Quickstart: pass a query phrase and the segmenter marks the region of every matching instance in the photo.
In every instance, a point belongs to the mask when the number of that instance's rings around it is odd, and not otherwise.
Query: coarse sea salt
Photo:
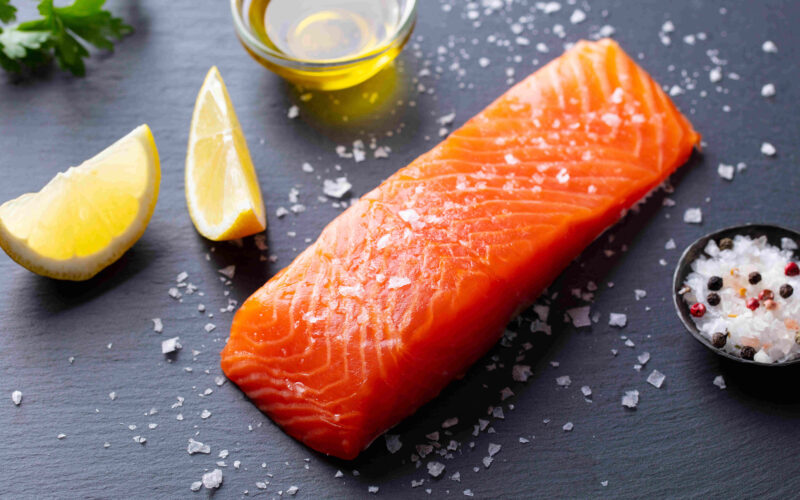
[[[639,394],[638,390],[634,390],[630,391],[626,391],[622,398],[621,403],[624,407],[631,409],[636,409],[639,401]]]
[[[776,149],[772,144],[768,142],[763,142],[760,150],[763,155],[771,157],[776,155],[777,150]]]
[[[648,375],[647,382],[653,386],[657,388],[661,387],[665,379],[665,375],[657,370],[653,370],[649,376]]]
[[[716,386],[721,390],[727,389],[726,388],[726,384],[724,379],[722,375],[719,375],[714,378],[713,383]]]
[[[721,250],[716,242],[711,240],[704,249],[705,254],[691,263],[691,271],[683,284],[690,290],[682,295],[688,306],[700,302],[707,306],[703,317],[692,317],[699,331],[710,341],[716,332],[727,332],[728,336],[722,349],[738,356],[743,346],[755,348],[757,357],[756,361],[766,363],[781,362],[800,357],[800,346],[797,342],[800,320],[800,294],[796,291],[788,297],[781,297],[779,291],[783,285],[789,285],[795,290],[800,290],[800,276],[786,276],[784,268],[794,257],[791,249],[781,249],[770,244],[765,237],[753,238],[737,234],[733,239],[732,249]],[[759,305],[754,311],[747,307],[747,299],[756,299],[763,290],[770,290],[773,296],[771,308],[767,308],[766,299],[758,301]],[[720,290],[709,290],[708,283],[712,276],[722,277],[723,284]],[[715,306],[708,304],[706,297],[712,291],[719,295],[720,303]],[[748,276],[757,271],[762,278],[756,283],[751,285]],[[744,289],[744,297],[739,293]]]
[[[11,394],[11,398],[13,403],[17,406],[21,405],[23,395],[21,391],[17,390],[14,390]]]
[[[339,199],[349,192],[352,187],[351,183],[349,183],[346,177],[339,177],[334,180],[326,179],[323,182],[323,193],[327,196]]]
[[[590,314],[590,306],[585,306],[569,309],[566,311],[572,322],[575,327],[577,328],[589,326],[591,325]]]
[[[720,163],[717,170],[720,177],[728,181],[733,180],[735,172],[735,167],[732,165],[728,165]]]
[[[627,318],[626,314],[618,313],[609,313],[609,326],[616,326],[621,328],[626,326],[627,322]]]
[[[685,212],[683,218],[683,222],[694,224],[698,224],[702,223],[702,210],[699,208],[688,208]]]

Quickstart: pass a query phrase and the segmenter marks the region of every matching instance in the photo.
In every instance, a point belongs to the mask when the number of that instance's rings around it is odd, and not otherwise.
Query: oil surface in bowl
[[[247,16],[253,30],[268,46],[293,58],[311,62],[330,62],[338,60],[355,58],[362,54],[366,54],[388,42],[400,20],[400,0],[252,0],[247,11]]]

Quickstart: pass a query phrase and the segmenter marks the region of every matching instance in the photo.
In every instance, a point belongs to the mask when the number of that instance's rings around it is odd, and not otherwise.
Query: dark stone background
[[[481,10],[477,27],[466,17],[467,1],[422,0],[414,39],[393,68],[356,89],[299,100],[300,92],[260,67],[241,49],[234,35],[226,1],[112,1],[111,7],[137,28],[112,55],[100,54],[89,60],[87,78],[72,78],[51,67],[27,78],[0,77],[0,200],[38,189],[56,173],[93,155],[140,123],[151,125],[161,154],[163,176],[159,203],[146,234],[119,262],[88,283],[62,283],[39,278],[0,256],[0,497],[166,498],[191,497],[190,486],[228,450],[223,485],[215,497],[276,496],[291,485],[299,486],[298,498],[365,497],[371,484],[385,497],[461,496],[469,488],[478,497],[793,497],[800,488],[797,371],[742,369],[725,363],[697,344],[681,327],[670,300],[670,278],[681,249],[705,232],[749,220],[798,227],[798,62],[800,3],[789,1],[734,2],[606,0],[577,5],[589,14],[582,24],[569,23],[574,4],[548,16],[539,11],[523,34],[532,45],[517,45],[509,25],[533,10],[535,1],[520,2],[488,15]],[[224,291],[239,302],[293,258],[341,210],[319,200],[323,178],[334,178],[339,163],[358,197],[438,141],[437,118],[456,110],[456,127],[508,88],[506,68],[514,67],[517,81],[561,51],[560,44],[589,36],[606,23],[616,28],[615,38],[662,84],[686,89],[674,99],[704,136],[705,146],[674,178],[675,194],[658,193],[588,249],[550,289],[561,292],[551,311],[552,336],[528,332],[532,312],[526,312],[511,347],[496,347],[461,380],[397,428],[405,447],[390,456],[381,439],[352,464],[320,456],[284,435],[229,383],[217,388],[218,359],[231,319]],[[259,252],[250,238],[242,246],[209,243],[196,234],[184,206],[183,169],[189,122],[197,90],[211,64],[221,68],[246,133],[269,211],[268,252]],[[415,445],[452,415],[461,419],[452,436],[463,444],[439,481],[408,460]],[[578,330],[560,321],[566,308],[581,304],[569,292],[590,280],[601,285],[591,309],[602,314],[600,323]],[[388,159],[359,162],[336,157],[334,146],[372,137],[393,151]],[[472,428],[508,385],[517,395],[503,402],[505,419],[490,419],[496,433],[471,436]],[[509,370],[524,341],[534,345],[524,358],[535,372],[527,384],[512,383]],[[206,295],[187,295],[180,304],[166,295],[181,270]],[[278,219],[273,215],[295,185],[307,212]],[[160,354],[160,341],[178,335],[184,348],[171,363]],[[732,183],[721,179],[715,171],[719,162],[748,164]],[[710,48],[724,61],[722,82],[709,83]],[[633,388],[641,392],[640,408],[632,412],[619,405],[623,392]],[[212,446],[212,455],[187,455],[186,444],[190,436]],[[702,206],[705,221],[699,226],[681,222],[685,208]],[[657,33],[668,18],[677,26],[670,46],[662,44]],[[629,326],[622,330],[606,326],[609,312],[626,312]],[[214,315],[215,330],[208,334],[196,306],[202,301]],[[644,380],[654,367],[668,376],[662,389],[651,388]],[[481,463],[490,442],[504,446],[488,470]],[[232,263],[238,267],[231,286],[220,283],[218,269]],[[777,146],[778,156],[769,159],[758,152],[765,139]],[[647,350],[653,356],[643,371],[635,371],[636,356]],[[759,89],[770,81],[778,87],[775,98],[763,99]],[[769,38],[778,45],[778,54],[764,54],[760,45]],[[17,388],[25,394],[21,407],[14,407],[8,395]],[[560,41],[550,30],[556,22],[565,25],[566,38]],[[708,36],[691,46],[681,38],[702,32]],[[554,378],[569,374],[572,387],[558,388]],[[286,115],[291,104],[298,104],[301,117],[290,121]],[[153,317],[163,318],[164,334],[152,332]],[[727,391],[711,385],[719,373],[726,377]],[[595,391],[590,404],[579,393],[583,384]],[[489,36],[511,41],[509,48],[490,43]],[[635,287],[648,291],[646,299],[634,301]],[[317,169],[313,175],[300,170],[306,160]],[[536,52],[538,41],[549,45],[549,55]],[[630,337],[637,347],[624,347],[620,334]],[[663,249],[669,237],[677,242],[678,250]],[[677,201],[676,207],[662,207],[666,195]],[[170,408],[178,396],[186,398],[182,408]],[[488,372],[493,355],[503,367]],[[477,64],[482,55],[492,60],[486,69]],[[148,438],[143,446],[131,440],[137,434]],[[561,429],[568,420],[576,426],[569,434]],[[418,93],[417,80],[434,93]],[[276,255],[276,263],[262,262],[261,256]],[[458,470],[461,483],[447,478]],[[455,60],[465,73],[450,69]],[[255,482],[271,481],[264,491]],[[214,394],[197,396],[210,386]],[[430,76],[416,76],[427,66]]]

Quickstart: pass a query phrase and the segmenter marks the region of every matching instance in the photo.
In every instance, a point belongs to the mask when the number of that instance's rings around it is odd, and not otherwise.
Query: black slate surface
[[[141,123],[151,125],[161,154],[163,174],[159,204],[145,236],[116,264],[88,283],[60,283],[35,276],[0,255],[0,497],[176,498],[209,496],[188,490],[228,449],[223,485],[213,497],[275,497],[295,484],[298,498],[366,497],[369,485],[379,486],[379,497],[461,497],[467,488],[478,498],[569,497],[793,497],[799,489],[797,371],[765,371],[729,365],[698,345],[682,328],[670,303],[670,277],[681,249],[706,231],[751,220],[798,228],[798,66],[798,2],[602,1],[569,5],[550,15],[535,10],[535,1],[518,2],[487,14],[485,6],[504,2],[482,2],[477,20],[467,19],[468,2],[423,0],[413,41],[393,67],[357,89],[299,100],[302,93],[252,62],[235,39],[226,1],[114,1],[110,5],[137,29],[112,55],[99,54],[89,62],[87,78],[73,78],[50,68],[24,79],[0,77],[0,200],[38,189],[58,171],[82,161]],[[674,194],[658,193],[588,249],[549,290],[560,293],[551,310],[552,336],[528,331],[533,312],[525,312],[510,347],[497,346],[462,379],[394,430],[405,445],[395,456],[388,453],[381,439],[352,464],[320,456],[284,435],[230,383],[217,387],[218,359],[233,314],[221,311],[231,298],[240,301],[292,259],[341,210],[319,200],[323,179],[345,174],[359,196],[438,142],[438,117],[456,111],[456,127],[508,88],[506,68],[513,68],[515,82],[560,52],[562,44],[588,36],[607,24],[615,28],[614,36],[662,84],[683,89],[674,99],[704,136],[705,146],[673,179]],[[251,237],[241,245],[208,243],[195,233],[184,206],[183,164],[193,101],[209,66],[220,67],[246,133],[268,207],[267,252],[259,252]],[[412,452],[445,419],[458,416],[459,424],[440,440],[461,442],[442,479],[434,480],[409,460]],[[591,280],[599,285],[591,310],[602,315],[598,324],[577,330],[560,319],[567,308],[582,304],[569,293]],[[372,138],[391,149],[390,158],[359,162],[337,157],[334,147]],[[526,341],[533,346],[521,362],[533,367],[533,377],[525,384],[512,382],[510,368]],[[166,294],[182,270],[201,291],[176,302]],[[277,219],[275,209],[289,206],[288,191],[294,186],[307,211]],[[160,354],[160,341],[178,335],[184,348],[172,362]],[[518,45],[509,25],[534,11],[535,19],[522,22],[531,45]],[[748,164],[731,183],[717,176],[717,164]],[[642,395],[637,411],[626,410],[619,402],[624,391],[635,389]],[[190,436],[211,446],[212,455],[186,454]],[[607,326],[609,312],[626,312],[629,324],[623,330]],[[702,206],[702,225],[682,223],[683,211]],[[653,368],[668,376],[661,390],[644,382]],[[489,469],[481,463],[491,442],[503,445]],[[668,47],[657,34],[666,19],[676,24]],[[219,267],[237,265],[230,287],[220,281]],[[722,81],[712,84],[707,73],[724,59]],[[774,143],[778,154],[769,159],[758,152],[763,141]],[[568,19],[577,6],[588,13],[585,21],[574,26]],[[637,355],[647,351],[652,358],[641,372],[634,370]],[[491,430],[471,435],[478,418],[489,418]],[[504,420],[485,416],[489,406],[503,406]],[[774,82],[778,95],[763,99],[760,88]],[[764,53],[760,46],[766,39],[776,42],[778,53]],[[151,318],[163,318],[164,334],[153,333]],[[554,378],[569,374],[573,385],[559,389]],[[16,408],[8,396],[18,388],[25,396]],[[720,391],[711,381],[721,373],[729,388]],[[500,403],[500,390],[508,385],[516,395]],[[215,318],[203,318],[196,304],[204,303]],[[566,27],[564,40],[552,33],[554,23]],[[299,119],[287,119],[289,106],[299,105]],[[580,394],[582,384],[592,387],[591,403]],[[313,175],[300,170],[303,161],[316,167]],[[634,300],[635,288],[647,290],[647,298]],[[536,51],[539,41],[550,47],[547,55]],[[492,60],[486,69],[478,65],[480,56]],[[625,347],[621,335],[631,338],[636,347]],[[674,237],[678,250],[663,248]],[[203,327],[209,321],[217,328],[208,334]],[[667,196],[677,205],[662,206]],[[694,33],[694,45],[682,40]],[[460,483],[448,478],[460,471]]]

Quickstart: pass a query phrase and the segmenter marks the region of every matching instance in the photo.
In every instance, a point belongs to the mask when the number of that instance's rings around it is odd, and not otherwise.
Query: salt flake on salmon
[[[659,185],[687,159],[701,138],[661,89],[614,41],[576,43],[570,50],[518,84],[441,143],[356,202],[324,229],[318,240],[251,296],[236,314],[222,358],[223,372],[286,432],[315,450],[346,459],[353,459],[377,437],[437,395],[451,381],[461,375],[500,338],[508,320],[523,306],[531,303],[580,252],[636,202]],[[514,379],[526,380],[531,370],[519,364]]]

